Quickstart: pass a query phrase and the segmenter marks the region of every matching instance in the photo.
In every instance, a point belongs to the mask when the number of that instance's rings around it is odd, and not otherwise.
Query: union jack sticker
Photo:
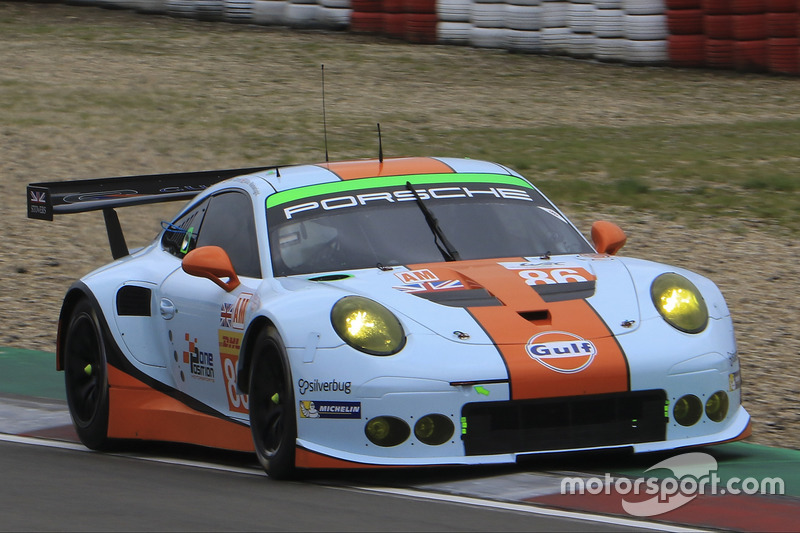
[[[232,325],[232,321],[234,312],[234,308],[233,304],[229,303],[223,303],[221,307],[220,322],[220,326],[230,328]]]
[[[46,203],[46,191],[41,191],[31,190],[30,193],[31,197],[30,201],[33,203]]]
[[[460,290],[465,288],[461,280],[440,280],[438,281],[434,281],[411,283],[393,287],[393,288],[402,292],[412,293],[437,291],[452,290]]]

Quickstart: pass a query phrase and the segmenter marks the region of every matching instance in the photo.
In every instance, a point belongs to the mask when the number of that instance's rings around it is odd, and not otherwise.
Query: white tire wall
[[[568,21],[568,14],[570,2],[556,0],[554,1],[550,0],[542,3],[542,28],[566,28]]]
[[[498,49],[507,48],[507,33],[505,28],[484,27],[472,26],[470,33],[470,45],[479,48],[494,48]]]
[[[627,40],[623,38],[598,38],[595,44],[595,55],[596,59],[606,62],[624,62],[626,59],[626,46]]]
[[[136,11],[145,14],[166,14],[167,10],[166,9],[165,0],[139,0],[135,8]]]
[[[668,63],[668,44],[667,40],[631,40],[627,39],[625,43],[625,62],[636,64],[659,65]]]
[[[199,20],[212,21],[219,21],[223,19],[224,11],[224,5],[223,0],[195,0],[195,10],[196,16]]]
[[[508,48],[511,52],[529,53],[543,53],[544,49],[541,32],[537,31],[506,29],[506,36]]]
[[[255,0],[224,0],[224,4],[223,19],[228,22],[239,23],[252,23]]]
[[[633,40],[665,40],[668,36],[666,16],[662,14],[654,15],[634,15],[626,14],[624,20],[624,33],[626,38]]]
[[[192,0],[166,0],[165,5],[167,14],[174,17],[187,18],[196,18],[196,3]]]
[[[595,20],[594,33],[601,38],[621,38],[625,36],[625,14],[623,10],[619,9],[598,9],[595,14]]]
[[[436,8],[440,24],[444,22],[452,22],[469,23],[470,21],[472,2],[463,0],[437,0]]]
[[[566,55],[568,52],[571,33],[568,27],[558,27],[554,28],[542,28],[541,32],[543,50],[545,53],[557,55]]]
[[[505,28],[506,22],[506,3],[495,3],[475,2],[472,6],[470,20],[473,26],[480,28]]]
[[[284,24],[284,12],[288,3],[283,0],[256,0],[254,4],[252,21],[254,24],[279,26]]]
[[[505,11],[505,27],[513,30],[532,31],[536,32],[540,30],[542,26],[542,9],[541,5],[525,5],[507,4]]]
[[[321,25],[321,20],[320,6],[314,2],[309,3],[307,0],[290,0],[288,3],[284,12],[284,19],[287,26],[295,28],[314,28]]]
[[[594,5],[590,3],[579,3],[575,0],[568,7],[568,26],[573,33],[580,34],[585,34],[594,33],[595,29],[596,9]]]
[[[441,44],[464,45],[469,45],[471,37],[472,24],[468,22],[439,22],[437,30],[438,42]]]

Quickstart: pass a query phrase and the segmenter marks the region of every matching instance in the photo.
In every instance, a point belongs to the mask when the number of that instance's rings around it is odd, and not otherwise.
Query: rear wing
[[[115,259],[129,254],[115,208],[121,207],[190,199],[212,185],[233,177],[266,170],[274,167],[254,167],[247,168],[133,176],[51,182],[32,183],[27,186],[27,218],[53,221],[54,215],[77,213],[98,210],[103,211],[112,253]]]

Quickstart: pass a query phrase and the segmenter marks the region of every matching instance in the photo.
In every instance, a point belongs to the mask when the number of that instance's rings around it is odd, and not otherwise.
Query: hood
[[[312,278],[335,286],[340,289],[379,301],[407,320],[412,320],[443,337],[465,343],[493,345],[492,352],[499,351],[508,370],[513,399],[522,399],[579,394],[596,394],[627,390],[629,386],[627,362],[616,337],[634,331],[640,324],[639,304],[633,281],[623,261],[604,255],[574,255],[543,258],[516,258],[409,265],[388,270],[361,270],[344,279],[337,275]]]
[[[574,255],[548,258],[517,258],[433,263],[394,267],[390,270],[369,269],[342,274],[323,275],[310,278],[349,293],[373,299],[446,338],[453,338],[453,331],[463,331],[471,336],[465,342],[504,344],[524,342],[537,333],[554,330],[565,331],[582,330],[579,336],[602,337],[625,334],[635,330],[640,323],[638,298],[630,275],[622,261],[606,255]],[[474,320],[469,320],[470,314],[486,329],[483,319],[501,323],[503,327],[489,333],[489,338],[475,331]],[[586,313],[603,323],[603,327],[586,329]]]

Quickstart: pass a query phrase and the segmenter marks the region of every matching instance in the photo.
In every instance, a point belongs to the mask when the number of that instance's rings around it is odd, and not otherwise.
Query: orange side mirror
[[[627,237],[622,229],[617,225],[612,222],[600,220],[593,223],[591,230],[591,237],[596,249],[598,253],[603,253],[611,255],[615,255],[626,243]]]
[[[204,246],[195,249],[189,252],[182,261],[182,268],[189,275],[208,278],[227,292],[230,292],[240,285],[240,280],[236,274],[229,257],[222,247],[214,246]],[[222,279],[226,277],[228,281]]]

